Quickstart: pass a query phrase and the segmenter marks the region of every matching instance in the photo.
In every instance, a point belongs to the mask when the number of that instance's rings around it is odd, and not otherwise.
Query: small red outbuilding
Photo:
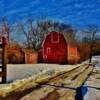
[[[52,32],[46,36],[45,40],[43,42],[42,46],[42,50],[40,51],[38,55],[39,55],[39,62],[48,63],[55,63],[62,64],[67,62],[67,44],[65,39],[63,35],[64,34],[62,34],[58,32],[53,32],[55,31]]]
[[[67,48],[68,53],[67,51],[68,57],[67,55],[68,64],[75,64],[80,63],[80,55],[78,51],[77,47],[69,45],[67,46],[68,50]]]

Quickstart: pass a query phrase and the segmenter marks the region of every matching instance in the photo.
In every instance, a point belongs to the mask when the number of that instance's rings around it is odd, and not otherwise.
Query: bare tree
[[[26,44],[26,47],[30,48],[34,48],[36,50],[40,48],[41,46],[41,42],[42,44],[43,39],[46,35],[48,33],[49,25],[50,24],[48,20],[48,22],[39,21],[41,20],[33,22],[33,21],[30,17],[27,22],[28,23],[24,25],[23,23],[18,24],[17,28],[18,26],[18,31],[22,32],[24,35],[26,39],[25,46]]]
[[[45,37],[49,32],[54,31],[62,32],[65,36],[66,39],[69,40],[74,40],[74,32],[71,26],[69,25],[64,24],[62,23],[56,22],[52,20],[44,19],[46,20],[41,19],[43,20],[33,21],[31,17],[30,17],[25,25],[22,23],[21,22],[18,26],[18,31],[22,32],[24,35],[26,39],[26,42],[25,43],[28,48],[34,48],[36,50],[40,49],[42,45],[42,43]]]
[[[0,35],[5,37],[7,39],[5,40],[9,40],[5,42],[11,43],[10,42],[10,39],[11,27],[6,18],[1,18],[0,25]]]
[[[98,26],[96,25],[88,25],[86,29],[85,30],[84,29],[82,33],[84,34],[85,32],[85,35],[83,39],[84,42],[89,43],[90,47],[89,59],[89,63],[91,63],[94,50],[94,47],[96,39],[96,35],[100,30]]]
[[[64,36],[67,42],[71,43],[75,42],[76,30],[69,24],[62,23],[56,22],[55,22],[51,25],[53,26],[53,30],[56,31],[63,33]]]

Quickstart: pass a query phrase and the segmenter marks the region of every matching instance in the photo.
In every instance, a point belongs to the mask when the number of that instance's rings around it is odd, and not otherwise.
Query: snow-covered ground
[[[70,65],[65,65],[51,64],[19,64],[15,65],[14,63],[14,65],[10,64],[12,65],[7,65],[7,82],[9,82],[14,81],[18,79],[19,81],[19,79],[28,78],[28,77],[36,75],[40,73],[40,72],[44,72],[45,70],[45,72],[49,70],[48,74],[49,73],[54,73],[56,71],[68,71],[79,66],[81,64],[77,65],[72,65],[74,66]]]
[[[85,90],[86,93],[84,97],[84,100],[100,100],[100,56],[94,56],[92,60],[94,62],[96,62],[96,65],[93,71],[94,73],[94,74],[90,76],[90,78],[86,81],[85,86],[87,89],[85,89],[86,91]]]
[[[94,62],[96,62],[96,69],[100,70],[100,56],[94,56],[92,60]]]

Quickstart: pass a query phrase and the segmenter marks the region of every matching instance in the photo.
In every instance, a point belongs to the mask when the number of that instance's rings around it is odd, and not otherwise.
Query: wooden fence
[[[1,79],[0,83],[6,83],[7,75],[7,54],[6,51],[7,49],[6,46],[7,48],[6,44],[5,37],[2,37],[0,41],[0,46],[2,57],[0,59],[2,59],[1,65],[0,68],[1,69],[0,74]]]

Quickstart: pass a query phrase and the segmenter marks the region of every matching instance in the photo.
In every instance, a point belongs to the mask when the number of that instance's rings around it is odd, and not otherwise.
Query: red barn
[[[56,32],[50,32],[52,33],[48,34],[44,41],[42,45],[42,49],[39,53],[39,61],[46,63],[56,63],[61,64],[66,63],[67,59],[67,44],[65,39],[63,35],[63,34]]]

